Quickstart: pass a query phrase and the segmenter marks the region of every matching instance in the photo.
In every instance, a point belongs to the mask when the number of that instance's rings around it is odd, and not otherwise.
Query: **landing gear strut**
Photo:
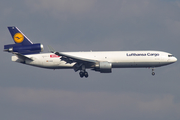
[[[155,75],[154,68],[152,68],[152,75],[154,76]]]

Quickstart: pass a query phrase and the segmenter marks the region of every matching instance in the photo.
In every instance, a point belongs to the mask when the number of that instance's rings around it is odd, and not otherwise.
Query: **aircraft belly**
[[[112,67],[115,68],[129,68],[144,67],[156,67],[163,66],[158,62],[115,62],[117,63],[112,63]]]
[[[131,68],[146,67],[158,67],[169,64],[167,61],[163,60],[159,57],[157,57],[151,56],[153,57],[146,56],[148,57],[144,56],[140,57],[141,56],[135,57],[136,56],[132,57],[123,57],[118,59],[120,60],[112,61],[112,67],[115,68]]]

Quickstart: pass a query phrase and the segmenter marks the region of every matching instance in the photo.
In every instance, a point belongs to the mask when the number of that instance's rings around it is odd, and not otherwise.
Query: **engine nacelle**
[[[4,50],[8,52],[17,52],[23,54],[28,54],[39,53],[43,51],[43,45],[39,43],[35,44],[27,45],[16,45],[18,44],[6,45],[4,46]]]
[[[92,70],[99,71],[101,73],[111,73],[112,71],[112,63],[108,62],[98,62],[100,63],[96,64],[94,69]]]

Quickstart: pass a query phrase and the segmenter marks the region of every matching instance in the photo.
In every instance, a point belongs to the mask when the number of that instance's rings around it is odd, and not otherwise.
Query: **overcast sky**
[[[89,70],[89,78],[85,79],[80,79],[79,74],[71,70],[50,70],[28,66],[13,62],[11,62],[11,54],[3,52],[4,45],[13,43],[12,38],[6,26],[17,26],[33,43],[42,43],[45,49],[44,52],[48,52],[47,45],[51,45],[58,51],[87,51],[92,50],[96,51],[103,50],[159,50],[168,52],[173,54],[180,60],[180,0],[14,0],[0,0],[0,34],[1,50],[0,54],[1,58],[0,69],[0,120],[81,120],[166,120],[180,120],[180,66],[179,61],[171,65],[158,68],[155,69],[156,74],[153,78],[151,74],[151,69],[141,68],[117,69],[113,69],[113,73],[109,74],[102,74]]]

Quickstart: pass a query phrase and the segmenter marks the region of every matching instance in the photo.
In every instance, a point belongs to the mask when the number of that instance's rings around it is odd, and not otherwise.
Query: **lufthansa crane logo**
[[[14,36],[14,40],[16,43],[20,43],[23,42],[24,38],[24,36],[20,33],[16,33]]]

